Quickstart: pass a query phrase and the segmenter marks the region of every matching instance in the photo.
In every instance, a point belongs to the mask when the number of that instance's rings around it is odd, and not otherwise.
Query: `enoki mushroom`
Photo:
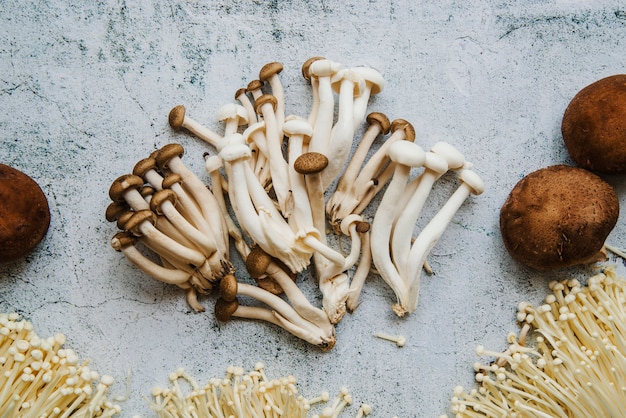
[[[502,353],[487,350],[479,345],[477,355],[495,357],[496,361],[490,364],[476,363],[474,367],[479,388],[467,390],[459,386],[455,388],[452,400],[452,411],[457,418],[490,416],[523,417],[621,417],[626,415],[626,280],[617,277],[613,270],[609,269],[590,278],[586,287],[576,280],[550,283],[553,293],[547,296],[544,304],[534,307],[527,303],[520,303],[518,318],[523,327],[519,335],[509,335],[509,348]],[[532,338],[533,344],[527,344]]]

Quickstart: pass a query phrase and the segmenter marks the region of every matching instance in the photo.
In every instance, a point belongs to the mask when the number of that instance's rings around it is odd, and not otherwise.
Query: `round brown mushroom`
[[[626,174],[626,75],[621,74],[604,78],[589,85],[576,94],[565,111],[561,126],[563,139],[571,158],[582,167],[597,172],[609,174]]]
[[[605,260],[604,242],[616,224],[619,213],[619,202],[616,194],[612,187],[598,176],[584,169],[563,165],[555,165],[538,170],[529,174],[516,184],[500,210],[500,227],[505,246],[513,258],[521,263],[538,270],[548,270]]]
[[[50,215],[49,206],[45,195],[37,183],[30,177],[24,173],[8,165],[0,164],[0,262],[9,262],[20,258],[31,252],[34,248],[46,235],[50,222]]]

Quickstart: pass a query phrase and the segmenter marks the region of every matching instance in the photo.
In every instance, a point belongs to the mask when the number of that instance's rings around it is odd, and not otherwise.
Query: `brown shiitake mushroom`
[[[0,164],[0,262],[8,262],[13,261],[29,253],[44,237],[49,227],[50,221],[50,214],[47,199],[38,184],[30,177],[24,173],[10,166]]]
[[[561,126],[563,139],[571,158],[582,167],[594,171],[609,174],[626,174],[626,74],[621,74],[604,78],[589,85],[576,94],[565,111]]]
[[[604,242],[616,224],[619,213],[619,202],[616,194],[612,187],[598,176],[584,169],[563,165],[555,165],[538,170],[529,174],[516,184],[500,210],[500,226],[503,240],[508,251],[515,260],[530,267],[540,270],[548,270],[605,260]]]

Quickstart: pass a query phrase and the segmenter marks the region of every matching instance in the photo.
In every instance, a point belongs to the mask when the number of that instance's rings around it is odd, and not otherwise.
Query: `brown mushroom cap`
[[[610,174],[626,174],[626,75],[614,75],[594,82],[577,93],[570,103],[565,111],[561,127],[563,139],[569,153],[573,160],[582,167],[593,171]]]
[[[47,232],[50,222],[50,214],[48,202],[43,192],[37,183],[30,177],[24,173],[10,166],[0,164],[0,262],[10,262],[26,255],[43,239]]]
[[[380,112],[372,112],[366,116],[366,120],[369,125],[376,123],[380,124],[381,130],[381,134],[386,135],[389,131],[391,127],[391,123],[386,115]]]
[[[316,174],[324,170],[328,166],[329,160],[324,154],[316,152],[308,152],[300,155],[294,162],[294,170],[300,174],[307,175]]]
[[[411,123],[404,119],[396,119],[391,122],[390,128],[391,132],[395,132],[397,130],[405,130],[405,140],[414,141],[416,135],[414,127]]]
[[[231,274],[226,274],[221,280],[219,284],[220,295],[222,299],[230,302],[236,298],[238,290],[238,284],[235,276]]]
[[[516,184],[500,210],[500,227],[505,246],[513,258],[521,263],[538,270],[547,270],[561,268],[596,261],[607,237],[616,224],[619,213],[619,202],[616,194],[612,187],[598,176],[584,169],[562,165],[556,165],[538,170],[529,174]]]
[[[182,127],[184,120],[186,112],[186,108],[182,105],[178,105],[170,110],[168,117],[168,121],[170,125],[174,130],[178,130]]]
[[[270,62],[262,67],[259,73],[259,80],[263,81],[267,81],[275,75],[280,73],[283,69],[282,63],[278,62]]]
[[[219,298],[215,304],[214,311],[216,319],[222,322],[226,322],[230,320],[230,319],[237,309],[239,305],[238,306],[238,301],[235,297],[231,302],[221,298]]]

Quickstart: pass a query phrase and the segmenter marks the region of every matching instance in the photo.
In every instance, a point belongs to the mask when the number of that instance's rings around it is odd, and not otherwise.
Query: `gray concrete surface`
[[[16,311],[34,323],[38,335],[67,334],[68,344],[99,371],[116,377],[115,394],[123,394],[130,370],[130,398],[122,404],[124,417],[152,415],[145,400],[154,385],[166,385],[168,373],[182,366],[202,382],[221,376],[229,364],[251,369],[257,361],[264,361],[271,376],[295,375],[304,396],[350,387],[355,402],[347,415],[354,414],[360,402],[370,403],[376,417],[434,417],[447,412],[454,385],[471,386],[475,346],[480,343],[495,349],[504,348],[506,333],[516,330],[515,311],[518,301],[540,302],[551,279],[588,276],[587,268],[539,274],[514,263],[503,248],[498,227],[498,211],[511,187],[528,172],[554,163],[571,163],[560,139],[560,121],[567,103],[579,89],[602,77],[623,72],[626,65],[626,9],[620,1],[349,1],[174,1],[24,2],[4,0],[0,8],[0,161],[26,172],[39,182],[49,199],[52,215],[50,231],[36,251],[21,261],[0,266],[0,311]],[[202,154],[210,148],[191,136],[171,131],[166,120],[172,106],[183,103],[196,118],[219,130],[213,115],[222,104],[232,101],[234,92],[256,77],[265,62],[282,61],[288,113],[306,115],[310,105],[309,87],[300,75],[300,64],[313,55],[322,55],[348,66],[369,65],[381,71],[388,83],[384,92],[371,101],[369,109],[384,112],[391,118],[405,118],[415,125],[418,143],[426,148],[438,140],[446,140],[461,149],[487,184],[485,195],[467,201],[429,258],[437,275],[423,278],[418,311],[402,320],[391,313],[392,291],[374,274],[364,288],[361,307],[337,326],[337,346],[325,354],[270,325],[239,321],[220,325],[211,313],[193,314],[179,289],[148,279],[109,247],[115,227],[104,219],[109,183],[157,147],[179,141],[187,150],[184,160],[204,179]],[[402,349],[371,336],[378,331],[404,335],[408,342]],[[610,242],[626,248],[624,209]],[[608,177],[625,205],[626,184],[623,178]],[[320,299],[307,276],[301,282],[316,304]],[[445,199],[445,191],[438,190],[433,201]],[[621,273],[623,262],[612,259]],[[201,300],[211,307],[213,296]]]

